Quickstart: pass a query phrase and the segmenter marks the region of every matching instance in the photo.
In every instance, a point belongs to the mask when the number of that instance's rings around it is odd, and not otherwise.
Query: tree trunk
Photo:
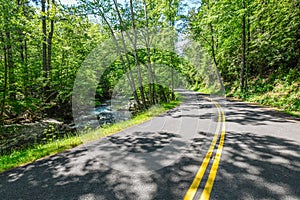
[[[156,104],[155,103],[154,84],[153,74],[152,70],[151,57],[151,51],[149,41],[150,41],[149,34],[149,22],[147,10],[147,4],[145,0],[143,1],[144,5],[144,13],[146,21],[146,40],[147,58],[147,63],[148,75],[148,79],[149,97],[149,101],[150,105]]]
[[[0,120],[0,124],[4,124],[4,113],[6,101],[7,86],[8,80],[8,72],[7,57],[7,53],[4,37],[1,31],[0,33],[2,42],[4,46],[3,48],[4,60],[4,85],[2,99],[1,107]]]
[[[216,67],[218,67],[218,63],[216,59],[216,54],[215,50],[216,52],[215,47],[215,43],[214,34],[213,36],[214,32],[213,26],[210,22],[211,37],[211,47],[213,60]]]
[[[247,56],[248,60],[247,64],[246,62],[246,66],[245,83],[245,90],[248,91],[248,77],[250,73],[251,75],[251,68],[252,70],[251,62],[248,61],[250,61],[249,57],[250,49],[251,36],[250,27],[250,12],[248,9],[247,18],[247,41],[246,48],[245,48],[247,53],[245,55]],[[249,6],[248,7],[249,9]]]
[[[48,44],[47,60],[47,69],[48,73],[50,73],[51,67],[52,51],[52,40],[54,32],[54,20],[55,19],[51,18],[50,23],[50,31],[48,35],[47,46]],[[52,4],[51,7],[53,8],[55,5],[55,0],[52,0]]]
[[[10,100],[16,100],[16,90],[15,86],[14,69],[14,64],[12,52],[11,39],[11,34],[8,30],[6,33],[7,44],[6,47],[7,57],[7,61],[9,77],[9,84],[10,96],[9,94]]]
[[[107,19],[103,11],[99,7],[99,13],[107,25],[113,38],[113,40],[116,46],[118,55],[120,56],[120,58],[123,68],[124,73],[125,73],[127,78],[132,92],[133,92],[134,98],[137,103],[138,107],[141,108],[140,102],[138,97],[131,70],[130,69],[130,64],[128,56],[126,52],[128,52],[127,51],[123,35],[123,33],[121,33],[123,46],[124,46],[125,54],[125,56],[127,60],[129,68],[129,73],[130,74],[126,73],[126,65],[123,56],[121,52],[121,48],[120,47],[116,36],[115,33]],[[117,5],[115,1],[114,2],[117,9]],[[119,12],[118,13],[119,15]]]
[[[128,77],[129,83],[133,93],[135,101],[136,101],[139,109],[142,109],[142,106],[137,93],[135,82],[131,68],[131,64],[128,56],[127,49],[125,42],[125,40],[123,32],[124,31],[131,43],[133,43],[129,34],[125,31],[125,27],[119,10],[118,7],[117,2],[116,0],[112,1],[114,2],[115,8],[117,12],[118,17],[120,22],[121,28],[122,26],[123,31],[121,31],[122,43],[125,53],[125,57],[128,65],[129,75]],[[105,20],[107,24],[109,24],[107,20]],[[113,32],[111,27],[110,26],[111,32]],[[124,69],[126,74],[127,76],[126,70],[127,69]],[[116,39],[116,43],[118,46],[118,43]],[[122,55],[120,50],[119,48],[120,54],[121,55]],[[104,14],[103,12],[103,17],[105,17]],[[117,38],[114,35],[115,39]],[[125,68],[125,65],[124,66]]]
[[[20,38],[20,53],[21,63],[23,70],[23,89],[25,98],[26,98],[26,94],[27,80],[28,73],[27,72],[27,66],[25,66],[25,40],[24,42],[22,38],[25,37],[20,33],[19,33],[21,37]]]
[[[28,66],[28,50],[26,38],[25,37],[24,44],[24,57],[25,61],[24,59],[25,63],[24,62],[25,66],[25,76],[26,78],[24,80],[24,95],[26,99],[28,95],[28,87],[29,75],[28,71],[29,73]]]
[[[174,88],[174,70],[173,57],[173,53],[175,53],[175,38],[172,37],[171,40],[172,47],[171,60],[171,64],[170,62],[171,68],[171,99],[173,100],[175,99]],[[172,13],[172,5],[174,2],[175,1],[169,0],[168,2],[169,12],[173,14],[169,15],[169,24],[172,29],[175,29],[175,21],[176,13]]]
[[[218,67],[218,63],[216,59],[216,54],[215,43],[214,32],[214,28],[212,23],[210,21],[209,26],[209,27],[211,35],[211,41],[210,43],[212,55],[213,61],[216,67]],[[211,2],[207,1],[208,8],[210,11],[210,3]]]
[[[174,100],[175,100],[174,85],[174,70],[172,66],[171,71],[171,99]]]
[[[46,79],[48,76],[47,57],[47,34],[46,17],[46,0],[41,0],[42,12],[42,32],[43,36],[42,45],[42,64],[43,68],[44,76]]]
[[[134,13],[132,0],[130,0],[130,8],[131,14],[132,26],[134,34],[133,49],[134,47],[134,54],[136,66],[138,72],[138,76],[139,88],[141,94],[142,104],[143,108],[145,109],[147,105],[145,98],[143,86],[142,79],[141,71],[138,57],[137,50],[137,45],[136,47],[137,41],[137,37],[135,25]]]
[[[245,87],[245,77],[246,61],[246,26],[245,28],[246,21],[245,14],[243,14],[242,19],[242,63],[240,71],[240,88],[242,92],[244,91]],[[242,2],[242,6],[244,10],[245,8],[245,4],[244,0]]]

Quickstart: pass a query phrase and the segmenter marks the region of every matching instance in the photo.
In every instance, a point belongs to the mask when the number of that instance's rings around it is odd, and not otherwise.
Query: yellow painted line
[[[214,182],[217,172],[220,161],[223,148],[224,144],[225,136],[225,117],[223,109],[222,112],[222,123],[223,121],[222,127],[222,131],[220,140],[214,161],[207,181],[203,191],[200,197],[200,200],[208,200],[210,197],[211,191],[213,187]]]
[[[192,200],[194,197],[196,193],[200,183],[202,179],[208,165],[214,149],[217,141],[220,129],[221,115],[220,109],[218,104],[214,103],[216,106],[218,110],[218,121],[217,128],[210,146],[208,151],[193,181],[191,185],[185,195],[184,200]],[[211,98],[210,101],[212,101]]]

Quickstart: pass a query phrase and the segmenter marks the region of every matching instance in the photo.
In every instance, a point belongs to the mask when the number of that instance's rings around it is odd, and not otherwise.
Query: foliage
[[[0,40],[1,57],[0,64],[0,100],[1,104],[0,111],[0,123],[3,123],[4,119],[14,118],[28,111],[35,113],[35,115],[46,114],[53,116],[60,114],[62,119],[68,117],[73,85],[77,70],[86,56],[104,37],[100,32],[100,26],[90,22],[87,16],[78,16],[69,12],[69,9],[64,8],[55,1],[49,1],[48,9],[43,13],[39,7],[33,6],[33,2],[25,1],[14,1],[4,0],[0,8],[1,13]],[[41,16],[46,18],[47,49],[48,56],[47,61],[49,66],[46,71],[42,66],[43,56],[41,53],[44,48],[44,33],[40,31],[42,29]]]
[[[171,102],[157,105],[127,121],[120,122],[112,125],[108,125],[97,130],[84,132],[81,134],[74,135],[72,136],[70,135],[63,138],[52,140],[52,137],[48,140],[46,144],[41,144],[30,147],[27,149],[20,150],[16,150],[8,155],[4,155],[0,156],[0,172],[22,165],[32,162],[40,158],[58,153],[74,147],[84,143],[87,143],[96,139],[110,135],[120,131],[124,129],[141,123],[150,119],[155,116],[163,113],[170,109],[171,109],[178,105],[181,101],[173,101]]]
[[[78,0],[76,5],[70,7],[61,5],[59,0],[2,0],[0,9],[0,124],[10,123],[29,122],[48,117],[59,118],[66,122],[72,122],[72,101],[81,102],[81,97],[90,92],[95,85],[96,94],[91,99],[92,104],[100,105],[103,100],[111,98],[114,89],[118,84],[128,86],[126,91],[134,101],[139,112],[153,107],[152,112],[156,114],[157,106],[152,106],[162,102],[169,102],[175,99],[175,88],[182,85],[193,85],[193,89],[216,94],[223,89],[221,85],[215,84],[213,80],[222,80],[217,71],[210,70],[212,64],[219,70],[229,95],[282,108],[288,111],[299,111],[300,57],[300,6],[297,0],[278,1],[246,0],[237,1],[221,0],[203,0],[197,9],[190,9],[187,16],[183,16],[187,9],[181,0],[155,1],[145,0],[127,1],[121,3],[116,0]],[[45,130],[45,142],[51,142],[46,145],[36,146],[31,150],[18,151],[10,157],[0,158],[9,166],[17,166],[11,163],[25,163],[79,144],[94,137],[93,132],[79,137],[57,140],[58,134],[53,130]],[[113,48],[109,51],[103,49],[108,56],[118,55],[104,70],[99,83],[97,77],[97,59],[93,60],[83,74],[78,73],[87,57],[95,52],[91,51],[106,41],[112,41]],[[189,55],[189,61],[183,56],[175,53],[176,43],[182,36],[179,32],[187,38],[196,39],[200,44],[183,50],[182,55]],[[126,127],[131,123],[137,123],[150,117],[142,115],[123,125],[114,125],[108,129],[108,134]],[[88,77],[75,85],[83,93],[74,94],[74,85],[78,77]],[[161,40],[157,42],[151,35],[152,31],[159,34]],[[187,21],[187,29],[179,27],[180,20]],[[161,50],[152,43],[158,43],[170,50]],[[163,85],[158,79],[162,79],[170,85]],[[200,51],[201,57],[192,54]],[[102,134],[95,131],[95,138]],[[171,34],[163,30],[172,30]],[[182,79],[175,76],[182,75]],[[142,34],[138,30],[143,30]]]
[[[149,45],[150,39],[145,36],[146,46],[144,50],[137,50],[137,39],[136,28],[142,28],[151,29],[168,27],[174,29],[181,5],[179,0],[165,1],[138,1],[121,4],[114,0],[106,1],[92,1],[80,0],[76,6],[62,6],[58,0],[22,1],[15,1],[3,0],[0,9],[1,13],[0,38],[1,59],[0,66],[0,106],[0,123],[9,123],[13,119],[27,112],[33,112],[37,119],[47,116],[61,118],[65,121],[71,121],[71,101],[74,83],[78,71],[82,63],[93,49],[106,39],[111,38],[119,40],[118,48],[125,48],[122,43],[127,39],[133,51],[124,49],[124,53],[118,52],[120,58],[113,63],[103,77],[98,85],[96,96],[97,104],[110,97],[112,89],[120,77],[125,75],[127,71],[133,70],[134,75],[130,74],[126,79],[131,87],[133,97],[141,110],[161,101],[170,101],[174,96],[174,88],[171,88],[171,96],[166,95],[167,90],[155,83],[156,78],[154,72],[153,59],[164,59],[169,66],[175,69],[181,62],[172,54],[167,56],[162,52],[154,52]],[[84,75],[93,79],[92,71],[87,71]],[[83,89],[89,83],[80,83]],[[123,31],[131,31],[131,36]],[[115,38],[119,34],[123,38]],[[143,82],[148,81],[147,87]],[[176,39],[175,34],[172,39]]]
[[[281,1],[277,1],[273,0],[269,1],[251,0],[233,1],[223,0],[219,1],[209,0],[203,0],[198,10],[191,10],[189,14],[189,23],[188,28],[189,32],[197,41],[201,42],[203,47],[213,59],[221,74],[228,91],[234,91],[235,96],[243,97],[256,96],[252,99],[268,105],[272,104],[290,110],[299,110],[297,98],[299,94],[297,79],[300,75],[299,71],[300,63],[300,9],[299,2],[295,0]]]
[[[277,71],[272,74],[266,79],[254,79],[249,82],[249,88],[247,93],[241,93],[235,89],[228,91],[228,96],[231,96],[243,99],[250,102],[257,102],[261,104],[271,106],[286,111],[292,111],[299,112],[300,108],[300,76],[298,75],[300,71],[299,69],[290,69],[286,75],[282,75],[286,73],[284,73]],[[278,75],[279,72],[281,75]]]

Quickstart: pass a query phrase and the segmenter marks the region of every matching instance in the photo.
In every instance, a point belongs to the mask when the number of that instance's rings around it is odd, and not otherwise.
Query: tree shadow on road
[[[199,132],[197,136],[189,141],[183,141],[178,134],[167,132],[153,132],[142,131],[129,134],[117,134],[78,147],[73,149],[0,174],[0,199],[53,199],[57,200],[70,199],[182,199],[201,164],[211,137],[211,133]],[[299,144],[285,139],[269,136],[262,136],[251,133],[245,133],[227,132],[221,162],[212,195],[212,199],[282,199],[286,198],[295,199],[300,198],[299,182],[300,166]],[[227,120],[234,123],[262,125],[266,122],[286,122],[286,120],[264,110],[260,111],[241,103],[235,108],[229,108],[226,114]],[[196,115],[184,116],[199,119],[200,115],[196,113]],[[202,117],[210,117],[211,114],[204,113]],[[134,173],[140,168],[144,172]],[[213,105],[209,105],[203,109],[209,109]],[[174,115],[171,110],[167,115]]]
[[[153,199],[178,199],[182,198],[202,160],[202,151],[208,148],[202,144],[206,144],[207,140],[204,139],[208,134],[201,139],[197,138],[187,142],[182,139],[178,133],[162,132],[152,132],[142,131],[129,134],[118,134],[111,136],[83,145],[62,153],[46,158],[25,166],[5,172],[0,174],[0,199],[53,199],[57,200],[64,199]],[[192,104],[194,94],[187,94],[191,99],[186,102]],[[190,111],[192,106],[202,107],[197,104],[188,106],[185,111]],[[190,115],[197,120],[199,116]],[[172,114],[173,110],[166,114],[168,115]],[[138,170],[142,170],[140,173],[134,173]],[[210,114],[203,117],[210,117]],[[212,105],[207,105],[208,109]]]
[[[178,145],[177,148],[183,148],[184,153],[170,164],[156,170],[150,170],[145,173],[122,172],[106,164],[103,159],[112,159],[115,163],[119,160],[125,160],[129,153],[155,153],[162,149],[178,136],[172,133],[162,133],[159,140],[149,140],[150,133],[136,133],[131,136],[119,137],[115,135],[89,144],[89,150],[83,145],[72,150],[61,153],[22,167],[0,174],[0,199],[7,199],[136,199],[140,198],[147,199],[181,199],[190,185],[202,161],[203,151],[208,148],[202,148],[205,143],[203,138],[194,138],[189,145]],[[270,136],[262,136],[251,133],[245,133],[227,132],[225,145],[216,181],[212,193],[211,199],[280,199],[288,198],[295,199],[300,197],[299,183],[300,165],[299,144],[289,140]],[[138,167],[148,168],[146,160],[140,160]],[[161,155],[159,162],[168,159],[167,155]],[[100,148],[102,154],[109,153],[106,157],[96,154]],[[198,133],[204,136],[211,133]]]
[[[4,200],[7,199],[58,199],[56,200],[65,199],[125,199],[129,196],[135,198],[136,194],[125,188],[130,185],[130,177],[123,177],[115,181],[109,176],[114,176],[114,173],[112,169],[98,162],[97,160],[85,158],[83,162],[77,165],[71,162],[71,161],[87,154],[89,152],[85,149],[82,148],[56,155],[33,163],[26,166],[11,170],[0,174],[0,199]]]
[[[299,186],[300,180],[300,145],[292,141],[271,136],[262,136],[247,132],[245,133],[228,132],[226,138],[224,152],[214,189],[212,199],[296,199],[300,199],[300,190]]]
[[[182,197],[202,159],[198,154],[196,160],[181,153],[191,147],[187,153],[200,153],[201,145],[201,140],[192,141],[193,145],[181,143],[176,134],[164,132],[159,133],[139,132],[132,133],[134,134],[120,136],[116,135],[105,138],[41,160],[25,166],[5,172],[0,174],[0,199],[56,199],[54,200],[66,199],[153,199],[160,191],[159,198],[177,199]],[[153,162],[158,166],[154,171],[149,164],[149,161],[153,161],[153,157],[149,157],[148,153],[152,153],[158,156]],[[114,164],[122,166],[122,164],[127,165],[131,171],[121,170],[124,168],[115,168]],[[133,173],[138,168],[145,169],[145,173]],[[171,156],[174,152],[181,155],[174,160]],[[164,163],[169,159],[171,159],[169,164]],[[128,159],[129,157],[136,159],[135,161]],[[194,166],[191,170],[187,166]],[[143,189],[144,186],[151,189]],[[146,156],[139,156],[144,153]],[[160,152],[163,148],[164,152]],[[162,192],[160,188],[164,188]]]
[[[228,122],[232,122],[237,123],[243,125],[265,125],[269,122],[289,123],[293,123],[300,122],[300,118],[295,117],[278,111],[269,109],[259,106],[245,103],[241,102],[233,101],[228,100],[229,103],[227,104],[226,113],[226,121]]]

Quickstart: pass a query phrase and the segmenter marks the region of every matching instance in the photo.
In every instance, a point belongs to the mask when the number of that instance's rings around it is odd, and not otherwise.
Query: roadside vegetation
[[[300,112],[300,107],[299,99],[300,95],[299,87],[300,81],[300,15],[295,13],[300,13],[299,1],[295,0],[281,1],[270,0],[272,1],[249,0],[233,1],[223,0],[217,1],[203,0],[199,8],[190,11],[188,23],[188,29],[193,38],[201,43],[204,49],[208,52],[221,74],[225,87],[227,96],[234,97],[239,99],[275,107],[288,112]]]
[[[248,86],[248,91],[244,93],[239,92],[237,88],[239,83],[235,83],[235,87],[231,87],[231,90],[227,90],[227,96],[236,98],[251,102],[259,103],[259,104],[273,107],[279,110],[295,116],[300,117],[300,82],[299,69],[290,69],[289,73],[283,74],[285,73],[277,74],[275,73],[270,75],[266,78],[259,78],[249,81]]]
[[[179,105],[181,101],[181,97],[178,97],[178,99],[167,103],[158,104],[139,114],[129,120],[120,122],[113,124],[104,126],[95,130],[87,129],[76,135],[64,136],[66,137],[51,141],[45,144],[39,144],[25,149],[13,151],[13,152],[7,155],[0,155],[0,172],[16,167],[26,164],[30,163],[41,158],[62,152],[69,149],[109,135],[111,135],[122,130],[141,123],[149,120],[153,117],[161,114]]]
[[[13,152],[1,156],[0,171],[31,162],[44,156],[51,155],[100,137],[114,133],[122,129],[147,120],[154,114],[158,114],[178,104],[174,92],[177,87],[190,88],[206,93],[224,91],[220,86],[223,80],[227,96],[271,106],[298,115],[300,108],[300,14],[299,0],[277,1],[244,0],[238,1],[218,0],[220,1],[204,0],[193,5],[193,1],[171,0],[130,0],[123,2],[115,0],[77,0],[73,6],[65,6],[58,0],[2,0],[0,10],[0,128],[9,126],[35,123],[50,118],[69,125],[75,121],[72,111],[72,105],[78,105],[78,113],[90,112],[84,105],[96,108],[113,97],[116,88],[120,85],[128,88],[119,88],[129,100],[129,108],[136,117],[125,122],[104,126],[99,130],[86,130],[85,134],[69,135],[63,138],[54,137],[50,129],[45,132],[47,142],[31,144],[24,149],[9,149]],[[178,46],[195,40],[198,44],[176,52]],[[109,49],[102,48],[97,52],[93,51],[109,40]],[[4,141],[9,132],[0,133],[0,139]],[[112,62],[107,62],[106,58],[112,58]],[[87,67],[81,72],[82,66]],[[119,110],[125,109],[120,106]]]
[[[185,85],[183,79],[188,79],[189,84],[201,79],[195,67],[175,53],[175,43],[178,39],[175,29],[175,22],[180,18],[180,12],[182,5],[179,0],[153,2],[149,1],[129,1],[125,4],[115,0],[109,1],[93,1],[79,0],[76,5],[70,6],[63,5],[59,0],[42,0],[38,1],[24,0],[18,1],[4,0],[0,7],[0,40],[0,130],[5,130],[5,134],[0,133],[1,145],[1,158],[0,167],[1,171],[30,162],[45,156],[54,154],[100,137],[114,133],[125,128],[142,122],[177,105],[176,97],[174,89],[179,85]],[[72,106],[79,105],[76,110],[82,117],[90,117],[92,110],[100,107],[106,101],[112,99],[116,88],[123,92],[121,96],[129,97],[116,109],[130,111],[135,117],[130,120],[110,125],[103,125],[100,130],[92,130],[87,123],[82,126],[87,128],[84,133],[62,133],[52,124],[39,134],[33,130],[21,134],[17,134],[13,126],[21,126],[32,123],[39,123],[49,118],[72,128],[76,120],[72,111]],[[19,140],[15,146],[7,145],[10,134],[6,127],[14,132],[14,141]],[[43,137],[42,141],[28,140],[30,134],[35,134],[38,138]],[[153,40],[157,35],[161,36],[160,41]],[[114,57],[110,63],[106,59],[110,56]],[[168,50],[157,48],[157,43]],[[96,115],[99,124],[102,116]],[[109,48],[101,48],[103,44],[107,44]],[[151,34],[152,30],[155,33],[161,31],[161,34]],[[182,75],[182,79],[177,77],[178,73]],[[173,30],[168,32],[162,30]]]

